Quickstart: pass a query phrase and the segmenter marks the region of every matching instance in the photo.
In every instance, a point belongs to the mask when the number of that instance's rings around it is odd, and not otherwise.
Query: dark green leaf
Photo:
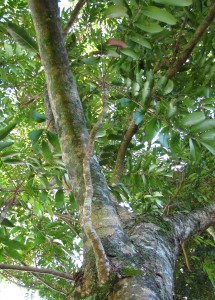
[[[64,207],[64,194],[63,190],[58,190],[56,193],[55,197],[56,207],[60,209]]]
[[[170,25],[175,25],[177,21],[174,16],[165,9],[163,9],[153,6],[147,6],[149,7],[145,7],[142,9],[142,13],[148,17],[152,18]]]
[[[205,120],[205,114],[202,112],[194,112],[190,114],[189,114],[186,116],[181,120],[181,124],[186,127],[190,127],[199,123],[200,123]]]
[[[38,52],[38,47],[36,42],[35,41],[24,29],[17,25],[13,23],[8,23],[5,27],[6,29],[14,39],[14,40],[27,50],[34,52]]]
[[[4,139],[16,126],[18,124],[14,121],[12,122],[8,125],[5,127],[0,129],[0,140]]]
[[[46,117],[44,114],[41,114],[35,110],[33,110],[32,115],[32,119],[38,123],[40,123],[46,121],[47,118]]]
[[[15,142],[0,142],[0,151],[7,147],[9,147]]]
[[[29,133],[28,135],[32,143],[32,144],[36,143],[42,134],[44,130],[42,129],[37,129],[39,130],[34,130],[30,132]]]
[[[192,0],[152,0],[155,2],[161,4],[167,5],[180,6],[185,7],[183,6],[188,6],[192,4]]]

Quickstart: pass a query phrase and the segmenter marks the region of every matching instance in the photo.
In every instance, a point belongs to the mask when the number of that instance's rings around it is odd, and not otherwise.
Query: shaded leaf
[[[139,44],[144,47],[149,48],[147,49],[152,49],[151,45],[146,39],[141,36],[143,35],[137,34],[133,34],[133,35],[129,37],[129,39]]]
[[[33,144],[37,142],[39,138],[42,134],[44,130],[42,129],[36,129],[38,130],[34,130],[28,133],[28,135],[32,143]]]
[[[105,12],[105,17],[108,18],[115,18],[124,17],[128,17],[127,10],[127,8],[125,6],[121,5],[115,5],[108,7]]]
[[[143,7],[142,13],[148,17],[152,18],[170,25],[175,25],[177,21],[174,16],[165,9],[163,9],[153,6]]]
[[[193,140],[195,139],[190,138],[189,141],[190,150],[191,158],[195,161],[199,161],[201,158],[201,150],[197,142],[198,141]]]
[[[180,6],[185,7],[183,6],[188,6],[192,4],[192,0],[152,0],[155,2],[161,4],[167,5]]]
[[[194,112],[190,114],[189,114],[182,119],[181,122],[182,125],[188,127],[190,127],[199,123],[203,121],[204,119],[205,121],[205,114],[202,112]]]
[[[139,56],[137,53],[130,49],[121,49],[121,53],[122,53],[134,59],[134,60],[138,60]]]
[[[46,117],[44,114],[41,114],[35,110],[33,110],[32,115],[32,119],[38,123],[44,122],[47,118]]]
[[[9,147],[15,142],[0,142],[0,151],[4,149],[5,148]]]
[[[18,124],[14,121],[12,122],[8,125],[5,127],[0,129],[0,140],[4,139],[16,126]]]
[[[8,23],[5,27],[6,29],[14,39],[14,40],[27,50],[31,51],[32,52],[38,52],[38,46],[36,42],[24,29],[17,25],[13,23]]]

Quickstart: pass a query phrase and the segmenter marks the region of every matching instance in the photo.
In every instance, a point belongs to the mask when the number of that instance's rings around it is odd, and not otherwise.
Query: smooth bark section
[[[166,79],[170,79],[178,72],[189,57],[192,51],[197,44],[200,40],[202,36],[215,17],[215,4],[213,4],[210,9],[208,14],[201,24],[199,26],[192,37],[188,44],[186,45],[176,61],[174,63],[167,71],[165,75],[168,78]]]
[[[92,201],[94,192],[92,180],[91,175],[91,171],[90,162],[94,152],[94,145],[96,134],[102,125],[106,115],[107,111],[108,92],[105,86],[105,83],[103,82],[104,85],[102,98],[103,108],[99,116],[97,123],[93,127],[90,133],[89,143],[88,144],[86,153],[83,162],[83,171],[85,186],[85,196],[83,208],[83,224],[84,230],[87,236],[90,241],[94,251],[96,261],[96,265],[98,274],[99,282],[103,284],[108,281],[109,277],[110,268],[108,259],[101,241],[98,235],[93,226],[92,221]]]
[[[112,181],[112,185],[118,185],[120,181],[123,171],[124,167],[124,163],[126,152],[132,138],[137,131],[138,129],[138,125],[136,125],[134,120],[132,119],[123,139],[119,149],[118,152],[115,167],[113,174]]]
[[[63,34],[60,21],[57,1],[39,0],[28,0],[31,11],[37,37],[41,59],[44,67],[49,98],[57,129],[61,147],[63,159],[67,168],[70,177],[72,182],[72,187],[76,200],[79,204],[83,202],[84,186],[83,171],[82,164],[86,149],[89,137],[85,122],[82,106],[79,97],[76,84],[71,72],[64,42]]]
[[[88,0],[79,0],[75,7],[74,8],[72,12],[69,20],[67,24],[64,29],[64,33],[66,33],[67,34],[72,26],[75,22],[77,18],[80,11],[83,7],[87,1]]]
[[[40,268],[25,266],[18,266],[14,265],[0,264],[0,269],[5,270],[13,270],[18,271],[31,272],[43,274],[46,274],[59,277],[68,280],[73,281],[74,279],[72,276],[63,272],[58,271],[54,270],[44,269],[46,268]]]

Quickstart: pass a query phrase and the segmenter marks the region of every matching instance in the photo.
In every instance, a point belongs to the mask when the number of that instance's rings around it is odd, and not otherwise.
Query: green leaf
[[[177,107],[175,105],[175,100],[174,100],[170,102],[168,106],[167,118],[170,118],[174,116],[177,111]]]
[[[199,161],[201,158],[201,150],[197,142],[198,141],[193,140],[195,139],[190,138],[189,141],[190,150],[191,158],[195,161]]]
[[[155,2],[161,4],[167,5],[178,6],[182,6],[182,7],[191,5],[192,4],[192,0],[152,0]]]
[[[146,16],[152,18],[170,25],[175,25],[177,21],[174,16],[165,9],[163,9],[153,6],[143,7],[142,13]]]
[[[5,250],[8,255],[12,258],[17,260],[21,260],[22,258],[22,256],[18,253],[20,252],[17,252],[14,248],[6,247],[5,246]]]
[[[119,100],[121,105],[126,107],[127,106],[131,103],[131,100],[127,98],[122,98]]]
[[[200,140],[200,143],[206,148],[214,155],[215,155],[215,141],[214,140],[210,141],[208,140],[207,142]]]
[[[154,137],[155,137],[158,132],[160,128],[159,123],[157,119],[153,119],[147,123],[145,127],[145,132],[146,138],[148,142],[151,142]]]
[[[4,47],[6,55],[6,57],[10,58],[11,57],[13,56],[13,50],[12,46],[5,41],[4,43]]]
[[[4,149],[5,148],[9,147],[15,142],[0,142],[0,151]]]
[[[205,120],[205,114],[202,112],[194,112],[190,114],[189,114],[186,116],[181,120],[181,124],[186,127],[190,127],[199,123]]]
[[[48,140],[53,147],[57,149],[55,150],[60,150],[60,146],[57,134],[53,133],[54,132],[47,131],[46,133]]]
[[[0,129],[0,140],[4,139],[16,126],[18,124],[14,121],[12,122],[8,125],[5,127]]]
[[[5,226],[6,227],[14,227],[15,225],[9,220],[5,218],[2,222],[1,225]]]
[[[44,114],[41,114],[35,110],[33,110],[32,115],[32,119],[38,123],[44,122],[47,118]]]
[[[207,119],[203,121],[198,124],[191,127],[190,130],[192,132],[206,131],[207,130],[215,129],[215,119]]]
[[[205,141],[210,140],[215,140],[215,131],[214,130],[212,131],[208,131],[204,133],[201,134],[200,137],[202,140],[207,140]]]
[[[134,60],[138,60],[139,56],[137,53],[130,49],[122,49],[120,50],[121,52],[122,53],[134,59]]]
[[[108,7],[105,12],[105,17],[108,18],[115,18],[124,17],[128,17],[127,10],[127,8],[125,6],[121,5],[115,5]]]
[[[138,110],[133,113],[133,118],[135,122],[136,125],[138,125],[142,122],[144,115],[144,114],[143,110]]]
[[[158,33],[162,31],[163,29],[159,24],[151,22],[147,22],[147,23],[143,21],[139,20],[133,24],[135,25],[135,26],[149,33]],[[145,16],[144,17],[145,19]]]
[[[42,129],[36,129],[38,130],[34,130],[28,133],[28,135],[32,143],[33,144],[37,142],[39,138],[42,134],[44,130]]]
[[[5,27],[8,32],[14,39],[14,40],[27,50],[31,51],[32,52],[38,52],[38,46],[34,39],[22,28],[19,26],[13,23],[8,23]]]
[[[42,149],[43,157],[46,159],[51,159],[53,156],[50,148],[47,142],[43,140],[42,143],[41,147]]]
[[[64,207],[64,194],[63,190],[58,190],[55,195],[55,197],[56,207],[59,208],[59,209]]]
[[[129,37],[129,39],[139,44],[144,47],[149,48],[147,49],[152,49],[151,45],[146,39],[142,37],[142,35],[136,33]]]
[[[163,92],[164,95],[166,95],[172,92],[174,87],[174,84],[172,80],[168,80],[167,84],[164,89]]]

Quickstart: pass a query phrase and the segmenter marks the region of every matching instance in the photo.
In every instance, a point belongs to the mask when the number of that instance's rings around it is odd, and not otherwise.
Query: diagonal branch
[[[74,23],[75,23],[76,19],[77,18],[80,11],[84,5],[87,1],[88,0],[79,0],[72,12],[69,20],[67,24],[64,29],[64,33],[67,34]]]
[[[39,268],[26,266],[18,266],[14,265],[0,264],[0,269],[5,270],[12,270],[28,272],[38,273],[43,274],[47,274],[52,276],[56,276],[67,280],[74,281],[73,276],[70,275],[66,273],[54,270],[47,269],[43,268]]]
[[[202,231],[206,229],[212,225],[215,224],[215,204],[209,206],[198,209],[195,210],[187,213],[181,212],[176,213],[171,216],[170,216],[163,218],[171,224],[174,231],[175,238],[176,242],[177,240],[178,246],[185,240],[199,231]]]
[[[103,103],[103,108],[99,116],[97,123],[93,127],[91,131],[88,145],[85,156],[83,162],[83,172],[86,192],[85,190],[85,198],[83,208],[83,220],[84,230],[92,245],[96,261],[96,266],[97,266],[99,282],[103,284],[108,281],[109,275],[109,262],[105,252],[104,248],[100,239],[93,227],[92,220],[92,211],[93,187],[91,175],[90,162],[93,155],[94,149],[94,143],[97,131],[98,131],[102,124],[106,115],[107,109],[108,91],[103,80],[103,95],[102,99]]]
[[[136,125],[134,120],[132,119],[127,131],[124,136],[121,144],[118,151],[115,167],[113,174],[112,181],[112,185],[117,185],[120,181],[121,176],[123,172],[124,167],[124,163],[126,152],[132,138],[137,131],[138,129],[138,125]]]
[[[174,63],[167,71],[165,75],[168,78],[166,79],[170,79],[178,72],[189,57],[192,51],[197,44],[200,40],[202,36],[215,17],[215,4],[213,4],[210,9],[208,14],[206,17],[196,30],[194,34],[189,42],[184,48],[179,57]]]

